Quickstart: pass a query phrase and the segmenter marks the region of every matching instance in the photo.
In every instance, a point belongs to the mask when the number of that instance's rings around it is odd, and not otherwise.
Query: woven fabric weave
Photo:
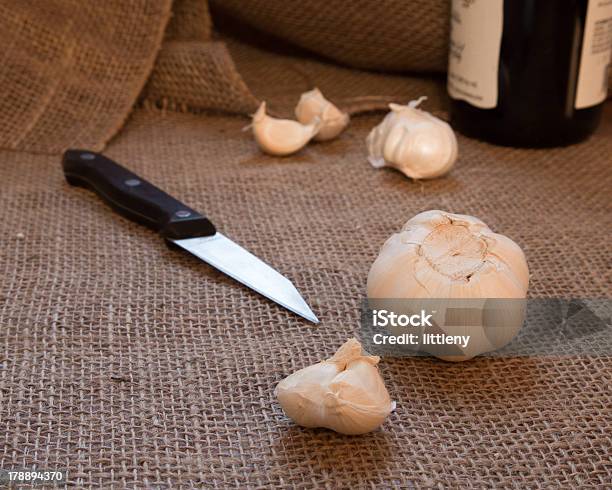
[[[442,72],[446,71],[449,33],[450,0],[353,0],[308,0],[211,0],[211,5],[216,12],[225,14],[241,22],[335,61],[354,67],[391,71]]]
[[[172,4],[172,15],[165,32],[165,39],[173,41],[209,41],[212,37],[212,21],[206,0],[174,0]]]
[[[356,333],[368,269],[384,240],[411,216],[431,207],[472,214],[518,242],[525,250],[532,273],[531,296],[610,296],[612,254],[606,230],[612,226],[609,197],[612,125],[610,109],[603,127],[585,144],[547,151],[499,148],[459,136],[460,160],[448,178],[414,183],[393,170],[374,170],[365,160],[364,137],[382,115],[356,117],[338,141],[312,145],[286,160],[262,155],[238,118],[140,110],[108,148],[108,155],[210,217],[221,230],[293,280],[323,322],[318,326],[310,325],[189,256],[167,248],[155,234],[114,214],[90,192],[68,186],[63,180],[58,157],[0,152],[0,263],[0,422],[0,467],[69,468],[69,482],[79,487],[118,488],[289,488],[439,487],[604,488],[611,486],[611,358],[478,359],[457,365],[431,359],[383,359],[380,370],[398,407],[379,431],[360,437],[342,436],[329,431],[301,429],[288,420],[273,397],[274,385],[291,372],[329,356],[342,342]]]
[[[364,139],[382,113],[357,116],[337,141],[310,144],[296,155],[283,159],[262,155],[248,132],[244,132],[245,118],[201,113],[206,107],[247,113],[258,98],[269,100],[272,111],[289,116],[301,92],[316,86],[351,114],[427,95],[423,108],[445,117],[444,80],[364,72],[286,53],[268,53],[226,35],[212,39],[204,4],[181,0],[142,99],[154,103],[133,112],[123,130],[106,146],[106,154],[211,218],[220,230],[293,280],[322,322],[315,327],[184,253],[168,249],[157,235],[116,215],[93,194],[64,183],[59,156],[12,150],[56,152],[68,143],[100,148],[138,98],[117,88],[89,107],[87,116],[108,125],[76,124],[68,103],[15,119],[15,126],[3,126],[0,160],[0,468],[68,469],[68,483],[78,488],[609,488],[612,484],[611,358],[605,357],[478,359],[456,365],[429,358],[382,360],[381,373],[398,408],[377,432],[357,437],[299,428],[285,416],[273,396],[274,385],[293,371],[328,357],[348,338],[356,334],[368,270],[385,239],[415,213],[434,208],[474,215],[521,245],[530,264],[532,297],[612,297],[611,202],[612,106],[608,103],[601,128],[586,142],[565,148],[532,151],[497,147],[459,136],[460,158],[449,177],[416,183],[389,169],[375,170],[367,163]],[[168,11],[151,2],[129,4],[145,7],[157,30]],[[23,9],[52,3],[20,2],[0,20],[5,26]],[[143,45],[143,59],[156,49],[150,29]],[[113,29],[118,40],[132,17],[126,13]],[[23,15],[17,23],[26,39],[31,39]],[[129,76],[124,87],[135,87],[145,79]],[[16,99],[31,110],[38,99]],[[44,62],[41,74],[57,69]],[[19,87],[9,75],[4,86]],[[54,26],[61,31],[65,15]]]
[[[173,15],[168,27],[165,40],[147,84],[140,98],[148,105],[152,104],[173,110],[186,111],[217,110],[231,113],[248,114],[254,112],[258,105],[258,101],[244,82],[237,71],[230,54],[224,44],[213,39],[212,24],[207,4],[204,0],[175,0],[173,7]]]
[[[9,1],[0,3],[0,44],[4,47],[0,68],[0,147],[17,150],[53,153],[72,146],[100,149],[122,126],[151,71],[170,15],[171,0],[104,1],[92,0],[47,0],[40,2]]]
[[[145,101],[175,110],[188,111],[207,109],[242,114],[254,113],[258,105],[258,101],[240,76],[224,43],[220,42],[180,41],[169,41],[164,44],[157,60],[155,68],[142,95]]]
[[[171,12],[171,0],[141,0],[137,2],[53,0],[48,2],[9,2],[0,6],[0,40],[6,48],[0,73],[3,96],[0,100],[0,148],[48,153],[57,153],[69,147],[100,149],[118,132],[138,101],[174,110],[198,112],[209,110],[249,115],[272,86],[265,69],[241,71],[212,29],[212,20],[205,0],[173,0]],[[287,52],[287,42],[353,67],[410,72],[441,73],[445,70],[449,4],[447,0],[423,1],[386,0],[376,7],[377,16],[366,15],[372,7],[371,1],[341,2],[285,2],[253,0],[237,1],[212,2],[221,29],[227,28],[227,18],[239,21],[237,28],[241,33],[251,26],[276,36],[275,44],[282,44]],[[359,93],[343,102],[351,114],[384,107],[390,99],[374,91],[369,92],[335,84],[341,93],[343,88]],[[300,75],[299,84],[309,81],[308,89],[320,80],[320,74],[307,72],[308,61],[296,57],[286,65]],[[369,88],[368,81],[383,76],[374,72],[352,77],[356,85]],[[234,40],[225,34],[219,38],[233,45]],[[263,76],[253,79],[253,72],[263,72]],[[288,112],[288,100],[279,112]]]

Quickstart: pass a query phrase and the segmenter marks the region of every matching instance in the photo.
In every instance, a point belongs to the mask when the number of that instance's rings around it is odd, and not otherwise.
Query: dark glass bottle
[[[451,99],[451,122],[454,128],[467,135],[502,145],[536,147],[567,145],[583,140],[594,131],[600,120],[607,89],[612,43],[612,0],[453,0],[453,12],[451,22],[451,47],[448,88]]]

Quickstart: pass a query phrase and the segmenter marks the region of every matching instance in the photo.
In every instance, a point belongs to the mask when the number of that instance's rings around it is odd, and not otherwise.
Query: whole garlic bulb
[[[417,312],[420,299],[436,299],[437,304],[436,326],[441,332],[449,334],[465,333],[471,335],[471,344],[457,356],[449,356],[448,360],[465,360],[482,353],[501,348],[513,339],[522,326],[525,315],[525,299],[529,282],[529,272],[524,253],[518,245],[508,237],[493,232],[479,219],[469,216],[434,210],[420,213],[408,221],[399,233],[393,234],[385,243],[370,270],[367,283],[367,294],[370,299],[383,299],[400,298],[405,299],[404,306],[412,304]],[[466,302],[472,310],[476,303],[481,310],[479,322],[472,324],[463,324],[459,327],[445,324],[445,310],[449,299],[488,299],[492,298],[522,300],[505,302],[507,310],[501,319],[497,311],[488,310],[493,302]]]
[[[394,104],[389,105],[391,110],[379,125],[372,129],[366,140],[368,151],[368,160],[374,167],[378,168],[386,166],[395,168],[409,177],[416,179],[426,179],[440,176],[448,172],[454,164],[458,155],[457,141],[453,130],[447,123],[416,107],[427,97],[422,97],[405,106]]]
[[[354,337],[341,346],[334,356],[329,359],[302,369],[292,374],[280,382],[276,388],[275,393],[285,413],[299,425],[310,428],[321,427],[328,428],[343,434],[353,435],[367,433],[379,427],[396,405],[391,400],[376,366],[380,357],[363,355],[361,345]]]
[[[318,118],[321,122],[317,133],[313,138],[317,141],[324,141],[333,139],[341,133],[349,123],[350,117],[347,113],[340,111],[335,105],[325,98],[318,88],[314,88],[313,90],[303,93],[295,109],[295,113],[297,120],[304,124],[310,124]]]
[[[309,124],[305,125],[293,120],[274,118],[266,114],[266,103],[262,102],[256,113],[252,117],[252,122],[251,126],[256,140],[260,148],[265,152],[272,155],[281,156],[285,156],[296,152],[306,145],[318,131],[320,121],[315,117]]]

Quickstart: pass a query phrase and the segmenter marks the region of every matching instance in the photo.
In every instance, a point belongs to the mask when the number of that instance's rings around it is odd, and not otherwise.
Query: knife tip
[[[300,316],[315,324],[317,324],[320,322],[318,318],[312,312],[312,311],[307,312],[309,313],[301,313]]]

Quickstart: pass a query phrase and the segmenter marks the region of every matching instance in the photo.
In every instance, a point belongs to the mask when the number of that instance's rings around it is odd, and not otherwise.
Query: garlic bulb
[[[437,312],[434,316],[436,330],[448,333],[465,333],[471,336],[470,344],[455,356],[438,356],[452,360],[465,360],[482,353],[498,349],[507,344],[518,332],[523,324],[525,312],[525,299],[529,281],[529,273],[525,255],[517,244],[508,237],[493,232],[478,218],[435,210],[421,213],[409,220],[399,233],[392,235],[383,246],[369,273],[367,284],[367,293],[369,299],[404,298],[403,307],[418,311],[420,299],[435,299],[435,309],[429,301],[428,308]],[[461,305],[471,316],[468,322],[451,324],[445,315],[449,299],[471,299]],[[504,302],[485,301],[492,298],[513,300]],[[505,309],[502,315],[496,309],[501,302]],[[474,308],[481,310],[476,315],[480,320],[474,321]]]
[[[389,105],[391,110],[379,125],[372,129],[366,140],[368,151],[368,160],[376,168],[387,166],[395,168],[409,177],[416,179],[424,179],[438,177],[448,172],[454,164],[458,155],[457,142],[454,132],[447,123],[416,107],[427,97],[422,97],[405,106],[394,104]]]
[[[311,124],[317,117],[321,121],[319,129],[313,140],[324,141],[332,139],[339,135],[345,129],[349,122],[350,118],[348,114],[341,111],[332,103],[325,98],[318,88],[314,88],[313,90],[303,93],[295,110],[296,119],[303,124]]]
[[[292,374],[280,382],[276,388],[275,393],[285,413],[296,423],[307,428],[324,427],[340,433],[352,435],[367,433],[379,427],[396,405],[391,400],[376,366],[380,357],[363,355],[361,345],[354,337],[341,346],[334,356],[329,359],[302,369]]]
[[[266,103],[262,102],[256,113],[252,117],[252,127],[255,138],[258,144],[263,151],[271,155],[282,156],[288,155],[296,152],[306,145],[317,132],[319,125],[319,120],[315,118],[311,123],[304,125],[296,121],[274,118],[266,114]]]

